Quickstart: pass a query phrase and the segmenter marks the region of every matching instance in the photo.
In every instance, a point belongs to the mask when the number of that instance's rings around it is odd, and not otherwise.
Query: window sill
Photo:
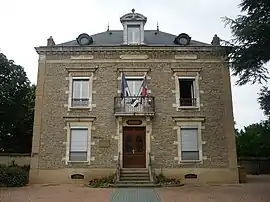
[[[87,164],[90,162],[88,161],[67,161],[67,163],[72,164]]]
[[[199,107],[197,106],[178,106],[178,109],[199,109]]]
[[[203,161],[201,160],[181,160],[180,159],[179,164],[183,164],[196,163],[200,163]]]
[[[75,107],[69,107],[69,110],[89,110],[92,108],[89,106],[84,106],[86,107],[80,106],[82,107],[78,106],[73,106]]]
[[[130,46],[135,45],[133,46],[143,45],[141,43],[137,42],[128,42],[127,46],[128,45],[132,45]]]

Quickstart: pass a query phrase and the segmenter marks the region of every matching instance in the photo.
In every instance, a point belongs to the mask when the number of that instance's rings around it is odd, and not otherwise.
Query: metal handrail
[[[195,98],[179,98],[180,104],[180,106],[196,106],[197,102],[197,99]]]
[[[155,98],[152,96],[131,96],[123,97],[117,96],[119,97],[114,97],[114,112],[117,113],[130,113],[134,112],[147,113],[155,113]]]
[[[82,106],[88,106],[89,104],[89,98],[72,98],[72,105],[73,107]]]
[[[148,162],[149,161],[148,167],[150,180],[151,181],[153,182],[154,181],[153,176],[152,163],[151,155],[150,151],[148,155],[149,155],[148,159],[149,158]]]
[[[118,159],[116,173],[116,180],[119,181],[120,179],[120,166],[121,168],[120,163],[120,151],[118,154]]]

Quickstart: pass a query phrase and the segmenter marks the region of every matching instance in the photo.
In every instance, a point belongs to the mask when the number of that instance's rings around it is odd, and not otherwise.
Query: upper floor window
[[[128,25],[127,28],[127,36],[128,44],[139,44],[141,39],[140,25]]]
[[[128,87],[128,96],[141,96],[142,87],[143,79],[142,77],[127,77],[126,79]]]
[[[196,96],[195,79],[196,78],[179,78],[179,89],[180,97],[179,99],[180,107],[183,106],[196,106],[196,101],[197,103]]]
[[[72,107],[88,107],[89,105],[89,79],[87,78],[73,78],[72,83]]]

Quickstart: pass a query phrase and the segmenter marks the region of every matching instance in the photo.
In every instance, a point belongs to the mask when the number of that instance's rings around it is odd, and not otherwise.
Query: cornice
[[[53,47],[41,46],[35,48],[38,54],[56,54],[54,55],[61,54],[92,54],[95,52],[101,52],[105,53],[110,52],[116,53],[135,52],[163,52],[184,53],[193,53],[214,52],[223,51],[227,48],[226,47],[220,46],[221,47],[209,46],[194,46],[190,47],[186,46],[185,47],[167,46],[113,46],[102,46],[94,47],[66,46],[55,46]]]

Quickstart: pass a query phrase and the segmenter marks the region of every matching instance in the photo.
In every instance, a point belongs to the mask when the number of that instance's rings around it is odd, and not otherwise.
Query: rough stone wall
[[[12,165],[13,163],[13,162],[18,165],[20,166],[29,165],[30,165],[30,154],[28,153],[1,153],[0,156],[0,165]]]
[[[155,156],[155,160],[156,166],[172,168],[179,167],[210,167],[215,168],[228,166],[227,143],[224,134],[224,126],[223,122],[224,117],[223,90],[223,80],[221,72],[222,65],[214,63],[202,64],[196,63],[185,65],[185,67],[197,67],[202,69],[199,75],[200,103],[200,110],[196,109],[188,110],[184,109],[179,111],[172,107],[172,104],[175,103],[175,94],[171,91],[175,89],[175,82],[171,79],[172,73],[170,72],[171,66],[170,64],[159,64],[154,67],[155,71],[151,72],[151,77],[153,78],[149,84],[153,94],[156,98],[156,109],[157,113],[153,121],[153,134],[155,137],[152,143],[152,149]],[[203,164],[180,164],[173,158],[178,156],[177,150],[178,146],[172,143],[177,140],[177,132],[173,128],[175,124],[172,119],[172,116],[205,116],[205,122],[203,122],[202,136],[202,140],[206,142],[203,146],[203,156],[207,157],[207,160],[203,160]]]
[[[224,117],[225,112],[224,101],[224,80],[222,74],[222,68],[226,68],[223,63],[206,62],[204,63],[192,62],[183,64],[180,60],[176,63],[165,62],[155,63],[142,62],[130,63],[120,63],[112,61],[124,53],[116,53],[111,55],[107,53],[94,53],[94,59],[91,63],[79,64],[72,63],[68,64],[69,59],[69,55],[47,55],[47,60],[45,72],[45,77],[42,111],[42,118],[41,135],[39,157],[39,169],[52,168],[74,167],[87,168],[114,168],[116,164],[114,157],[117,156],[118,141],[112,137],[116,135],[117,129],[116,119],[113,112],[114,108],[114,97],[117,96],[117,90],[120,90],[119,71],[117,74],[117,68],[134,67],[152,68],[148,75],[151,79],[148,82],[148,88],[152,91],[151,95],[155,97],[156,114],[152,120],[153,134],[154,138],[151,141],[151,150],[154,157],[153,163],[155,167],[164,167],[168,168],[187,167],[222,168],[228,167],[228,143],[233,135],[230,131],[225,136],[224,127],[226,121]],[[178,147],[174,143],[177,139],[176,131],[172,128],[176,125],[173,121],[172,116],[184,116],[182,115],[193,116],[200,115],[205,117],[204,128],[202,131],[202,140],[207,143],[203,145],[203,155],[208,158],[201,164],[193,164],[179,165],[175,159]],[[66,134],[65,123],[63,119],[64,116],[93,116],[97,119],[93,122],[92,139],[95,143],[91,148],[91,157],[94,157],[90,165],[65,165],[66,139]],[[67,111],[68,96],[67,92],[69,87],[68,74],[66,67],[91,66],[99,65],[99,68],[94,72],[93,91],[94,91],[92,104],[97,105],[91,111],[85,110],[77,110]],[[176,108],[172,106],[175,102],[175,93],[172,92],[175,88],[175,82],[172,78],[172,73],[171,68],[180,66],[201,68],[199,84],[200,92],[200,109],[176,111]],[[172,53],[162,52],[157,53],[153,52],[148,54],[149,58],[173,59]],[[105,139],[110,141],[110,147],[106,148],[101,148],[98,144],[100,139]],[[209,60],[217,58],[202,54],[197,57],[200,59],[205,59]],[[59,60],[64,60],[68,62],[62,64],[58,64],[50,61],[56,61]],[[102,59],[107,60],[106,63],[101,62],[95,63],[95,59]],[[109,58],[112,62],[108,62]]]

